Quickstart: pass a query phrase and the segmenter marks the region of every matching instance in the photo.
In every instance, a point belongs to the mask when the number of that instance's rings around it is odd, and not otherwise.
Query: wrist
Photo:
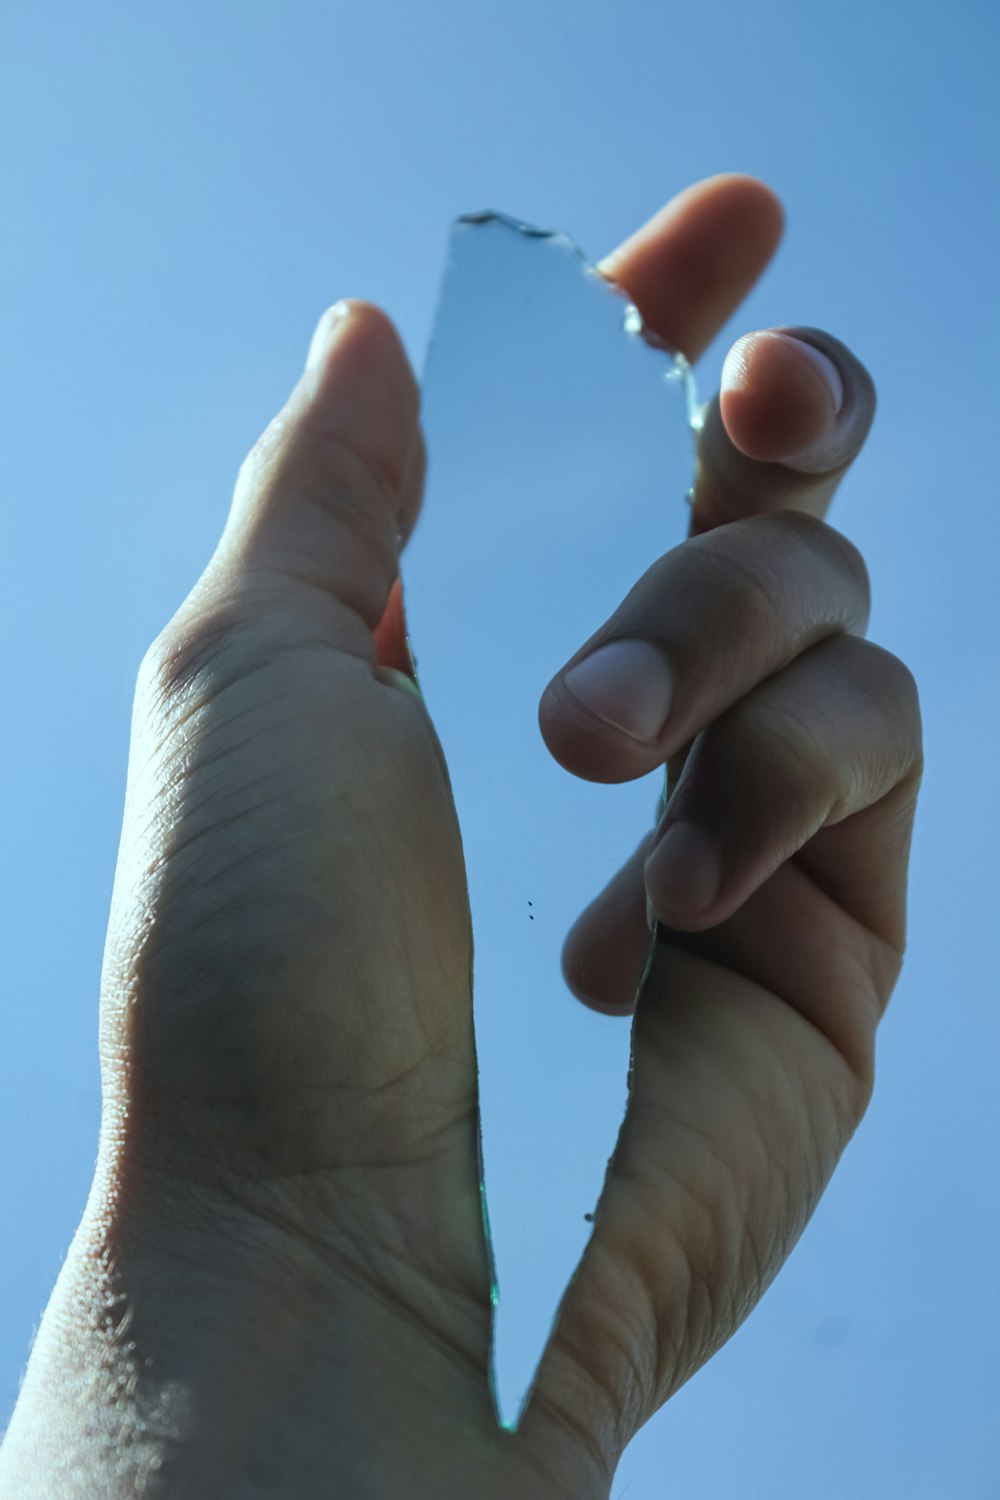
[[[154,1479],[162,1497],[303,1500],[341,1491],[363,1500],[385,1500],[404,1492],[412,1500],[476,1493],[480,1500],[605,1497],[610,1483],[562,1432],[529,1446],[497,1427],[487,1382],[489,1307],[425,1285],[386,1290],[321,1238],[314,1242],[187,1182],[160,1180],[124,1211],[105,1184],[95,1189],[45,1316],[0,1460],[0,1483],[23,1499],[133,1496]]]

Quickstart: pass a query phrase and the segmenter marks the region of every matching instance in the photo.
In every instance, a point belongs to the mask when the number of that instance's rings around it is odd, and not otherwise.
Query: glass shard
[[[546,683],[608,617],[651,564],[685,535],[696,409],[688,367],[645,336],[638,312],[590,266],[572,242],[491,213],[456,221],[422,387],[429,460],[427,498],[403,563],[408,628],[418,679],[448,762],[464,842],[474,935],[474,1014],[478,1053],[484,1183],[496,1277],[492,1383],[500,1421],[515,1427],[564,1291],[584,1249],[626,1104],[630,1025],[585,1008],[570,993],[559,962],[567,931],[649,829],[663,785],[662,770],[631,784],[599,785],[578,779],[556,764],[541,738],[536,711]]]

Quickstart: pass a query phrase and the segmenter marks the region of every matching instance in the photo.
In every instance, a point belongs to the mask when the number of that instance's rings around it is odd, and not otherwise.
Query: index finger
[[[862,446],[875,413],[875,389],[869,373],[853,353],[829,334],[814,328],[782,328],[743,335],[725,361],[722,392],[706,407],[698,444],[697,471],[692,497],[691,531],[695,534],[740,517],[778,509],[793,509],[823,516],[841,479]],[[650,331],[693,362],[724,324],[768,264],[783,230],[783,212],[773,192],[755,178],[727,173],[706,180],[680,194],[600,264],[600,270],[634,301]]]
[[[638,308],[647,327],[693,363],[739,305],[771,260],[783,233],[784,213],[775,193],[759,180],[740,174],[721,174],[705,180],[680,193],[598,265],[601,272],[621,288]]]

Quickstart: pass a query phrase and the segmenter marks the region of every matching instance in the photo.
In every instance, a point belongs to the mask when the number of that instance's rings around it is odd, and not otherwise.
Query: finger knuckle
[[[791,797],[798,788],[813,800],[832,783],[832,766],[836,752],[832,742],[831,725],[815,705],[805,705],[796,695],[763,689],[752,695],[736,708],[730,730],[735,753],[764,766],[770,779],[781,783],[785,797]]]
[[[344,567],[336,569],[335,594],[345,591],[362,614],[377,616],[398,570],[398,541],[406,507],[405,492],[376,454],[359,451],[346,437],[313,433],[301,443],[276,453],[267,452],[243,469],[237,491],[237,506],[251,517],[255,533],[268,533],[274,544],[270,549],[278,572],[324,588],[328,584],[331,558],[341,557]],[[290,512],[297,516],[297,525],[284,524]]]
[[[871,600],[871,578],[865,559],[857,546],[843,533],[821,521],[817,523],[822,530],[822,541],[828,557],[834,566],[852,588],[858,607],[858,611],[867,621]]]
[[[252,613],[243,599],[220,599],[207,606],[193,607],[187,602],[155,637],[143,656],[138,673],[138,690],[162,701],[173,701],[211,678],[215,683],[226,674],[226,663],[238,648],[241,675],[248,669],[248,645],[254,637]]]
[[[291,418],[287,409],[283,409],[268,424],[247,453],[240,466],[237,477],[237,495],[246,489],[259,487],[280,465],[284,454],[287,450]]]
[[[399,506],[402,478],[376,451],[361,451],[345,435],[317,434],[289,477],[289,487],[306,492],[338,513],[347,512],[352,522],[359,514],[378,521],[387,532],[394,523]]]
[[[921,714],[919,690],[913,671],[897,656],[877,643],[864,640],[844,642],[843,648],[848,654],[849,665],[856,682],[867,690],[879,707],[907,724],[915,741],[919,743],[921,736]]]
[[[870,609],[871,585],[869,570],[861,552],[849,538],[820,518],[799,511],[781,511],[757,518],[772,547],[776,545],[787,557],[792,550],[798,552],[807,566],[823,568],[832,573],[834,586],[827,597],[838,600],[845,609],[845,623],[865,623]]]
[[[899,658],[884,648],[874,646],[881,660],[887,683],[895,701],[917,725],[920,720],[920,705],[919,688],[912,670]]]
[[[729,640],[736,649],[759,650],[761,640],[783,639],[787,634],[789,603],[783,578],[764,548],[748,543],[746,534],[738,537],[722,532],[710,533],[705,546],[694,556],[692,586],[699,600],[712,599],[715,616],[720,623],[720,638]]]

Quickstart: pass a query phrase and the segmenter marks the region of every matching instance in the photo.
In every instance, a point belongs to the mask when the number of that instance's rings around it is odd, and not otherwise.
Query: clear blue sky
[[[880,383],[880,410],[867,452],[845,485],[832,517],[866,552],[875,588],[872,636],[911,663],[922,689],[929,765],[915,848],[910,958],[881,1035],[879,1083],[871,1110],[792,1261],[740,1333],[637,1439],[618,1472],[615,1500],[995,1500],[1000,1488],[996,1442],[1000,1000],[996,960],[998,493],[989,443],[998,407],[998,10],[993,3],[778,3],[555,0],[234,0],[164,7],[59,2],[0,9],[0,409],[3,413],[5,916],[6,989],[0,1019],[0,1199],[7,1209],[0,1251],[0,1408],[10,1409],[30,1338],[84,1201],[97,1139],[96,989],[120,823],[132,684],[142,653],[198,575],[220,532],[238,462],[294,382],[316,316],[339,295],[366,295],[391,311],[420,365],[451,218],[487,206],[569,230],[596,258],[686,183],[719,170],[748,170],[773,184],[788,207],[788,235],[774,267],[700,368],[707,392],[729,341],[748,328],[796,322],[826,326],[857,349]]]

